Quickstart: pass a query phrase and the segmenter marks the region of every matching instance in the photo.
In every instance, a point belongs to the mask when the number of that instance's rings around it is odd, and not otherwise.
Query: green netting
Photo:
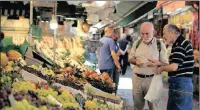
[[[10,50],[15,50],[21,53],[22,55],[23,56],[24,56],[26,52],[29,45],[27,41],[23,42],[25,43],[19,46],[14,45],[12,41],[12,38],[4,38],[2,41],[2,45],[1,43],[2,48],[1,51],[6,52]]]

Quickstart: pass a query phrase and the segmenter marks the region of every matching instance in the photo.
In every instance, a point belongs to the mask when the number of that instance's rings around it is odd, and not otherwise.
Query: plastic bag
[[[162,75],[161,74],[159,75],[154,75],[153,79],[152,77],[152,82],[151,83],[148,91],[144,98],[145,99],[152,103],[159,103],[159,102],[162,97],[163,83],[162,79]]]

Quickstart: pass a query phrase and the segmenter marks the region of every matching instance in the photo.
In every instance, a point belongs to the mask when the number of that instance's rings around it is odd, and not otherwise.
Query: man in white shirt
[[[148,91],[152,80],[153,75],[154,77],[154,72],[157,68],[158,67],[165,64],[168,64],[167,50],[163,42],[162,42],[158,40],[153,36],[154,28],[152,23],[148,22],[144,22],[143,24],[142,22],[140,29],[141,39],[140,39],[134,43],[130,53],[129,56],[129,62],[134,65],[133,70],[133,94],[134,106],[134,110],[143,110],[145,102],[145,100],[144,98]],[[148,102],[149,108],[149,110],[156,110],[158,106],[155,104]]]

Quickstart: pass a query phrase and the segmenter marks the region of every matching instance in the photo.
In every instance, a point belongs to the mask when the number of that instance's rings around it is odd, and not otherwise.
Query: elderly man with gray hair
[[[148,22],[144,22],[143,24],[142,22],[140,29],[141,39],[140,39],[134,43],[130,53],[129,56],[129,62],[134,65],[133,70],[134,74],[133,75],[133,94],[134,106],[134,110],[143,110],[145,102],[145,100],[144,98],[148,91],[152,80],[152,78],[154,75],[155,71],[159,66],[168,64],[167,50],[164,44],[164,43],[159,40],[158,40],[153,36],[154,34],[154,28],[152,23]],[[148,101],[149,109],[152,110],[158,110],[158,108],[157,104],[152,103]]]
[[[165,26],[163,32],[164,36],[164,40],[167,45],[172,45],[172,47],[171,54],[169,58],[170,64],[168,65],[162,66],[158,68],[155,72],[156,74],[160,74],[162,71],[166,71],[168,72],[169,80],[168,78],[169,86],[169,97],[168,101],[167,110],[192,110],[193,104],[193,88],[192,79],[194,64],[194,59],[193,50],[192,46],[188,40],[187,40],[182,36],[180,31],[177,26],[176,26],[172,24],[169,24]]]

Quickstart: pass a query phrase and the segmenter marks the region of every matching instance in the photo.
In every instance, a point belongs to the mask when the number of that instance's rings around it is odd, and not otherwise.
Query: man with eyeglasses
[[[193,104],[193,88],[192,79],[194,64],[194,59],[193,50],[192,46],[188,40],[187,40],[182,36],[180,31],[177,26],[176,26],[172,24],[169,24],[164,27],[163,32],[164,36],[164,40],[167,45],[172,45],[171,56],[170,54],[169,60],[170,64],[168,65],[162,66],[158,68],[155,72],[155,74],[159,74],[163,71],[167,71],[168,72],[169,80],[168,78],[169,86],[169,95],[167,107],[167,110],[192,110]]]
[[[143,110],[145,104],[145,100],[144,98],[148,91],[153,77],[156,69],[159,66],[163,65],[168,64],[167,50],[163,42],[159,41],[153,36],[154,34],[154,28],[152,23],[148,22],[143,22],[145,23],[142,23],[140,28],[141,38],[133,44],[133,46],[129,55],[129,62],[134,65],[133,70],[133,79],[132,77],[133,83],[133,94],[134,106],[134,110]],[[150,102],[148,101],[149,110],[158,110],[158,105]]]

